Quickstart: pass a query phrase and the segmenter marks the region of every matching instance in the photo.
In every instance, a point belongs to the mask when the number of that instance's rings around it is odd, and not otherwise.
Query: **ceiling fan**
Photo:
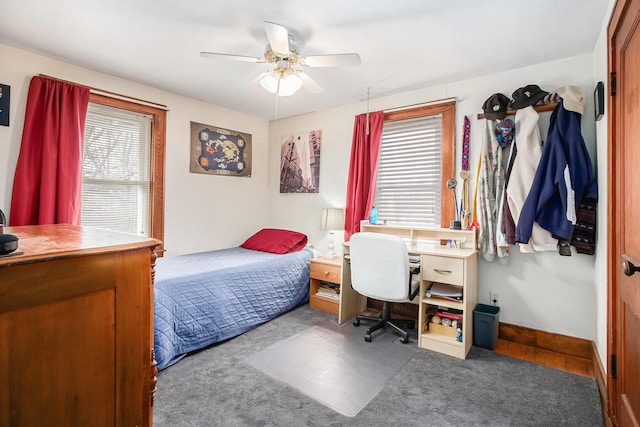
[[[285,27],[265,20],[264,25],[268,41],[262,58],[248,56],[208,52],[200,52],[200,57],[256,63],[265,63],[274,64],[275,67],[260,74],[257,78],[265,89],[272,93],[276,93],[280,96],[291,96],[302,86],[311,93],[318,93],[325,90],[307,74],[298,67],[322,67],[345,66],[358,66],[361,62],[360,56],[356,53],[333,54],[309,56],[305,57],[301,56],[292,36]]]

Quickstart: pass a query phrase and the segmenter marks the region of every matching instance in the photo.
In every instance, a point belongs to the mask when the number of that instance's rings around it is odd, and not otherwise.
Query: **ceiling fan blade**
[[[250,62],[254,63],[265,62],[263,58],[259,58],[247,56],[227,54],[208,52],[200,52],[200,56],[204,58],[218,59],[239,61],[246,62]]]
[[[344,54],[336,54],[324,55],[308,56],[300,60],[302,64],[309,67],[322,67],[345,66],[359,66],[361,63],[361,57],[356,53],[346,53]]]
[[[303,86],[308,92],[313,93],[319,93],[325,90],[316,82],[312,78],[302,71],[296,70],[296,74],[302,81]]]
[[[264,24],[268,40],[272,50],[280,54],[287,55],[289,54],[289,37],[288,32],[286,28],[280,25],[271,22],[265,21]]]

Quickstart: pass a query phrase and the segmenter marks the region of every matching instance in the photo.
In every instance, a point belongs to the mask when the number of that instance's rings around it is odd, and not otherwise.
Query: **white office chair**
[[[380,329],[390,327],[402,336],[402,343],[409,342],[408,332],[397,325],[405,325],[407,329],[412,329],[415,325],[414,320],[398,319],[391,319],[390,302],[408,302],[414,299],[419,289],[419,285],[412,291],[410,267],[407,246],[401,237],[384,234],[368,232],[361,232],[353,235],[350,241],[351,284],[354,290],[367,297],[383,301],[383,312],[380,318],[358,315],[353,322],[354,326],[359,326],[361,320],[372,320],[378,322],[367,330],[364,340],[368,342],[372,341],[371,333]]]

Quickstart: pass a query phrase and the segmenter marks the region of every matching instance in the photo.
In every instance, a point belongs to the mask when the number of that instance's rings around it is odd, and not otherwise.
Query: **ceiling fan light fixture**
[[[265,75],[260,81],[261,86],[266,90],[271,93],[277,94],[279,96],[290,96],[296,93],[301,88],[303,81],[291,70],[285,70],[281,71],[275,70],[271,70],[265,74]]]
[[[289,72],[281,77],[279,84],[278,96],[290,96],[294,94],[301,88],[302,84],[302,80],[293,72]]]
[[[276,93],[278,90],[278,81],[280,77],[279,73],[273,70],[266,73],[266,74],[260,81],[261,86],[266,90],[271,93]]]

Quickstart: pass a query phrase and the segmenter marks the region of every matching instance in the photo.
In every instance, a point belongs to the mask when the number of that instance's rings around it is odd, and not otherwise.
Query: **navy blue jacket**
[[[544,145],[541,158],[529,193],[522,209],[516,228],[516,242],[528,243],[530,238],[534,221],[553,234],[555,238],[571,240],[576,219],[576,209],[585,197],[597,200],[597,187],[590,158],[581,133],[581,115],[577,112],[565,110],[562,100],[551,114],[547,140]]]

